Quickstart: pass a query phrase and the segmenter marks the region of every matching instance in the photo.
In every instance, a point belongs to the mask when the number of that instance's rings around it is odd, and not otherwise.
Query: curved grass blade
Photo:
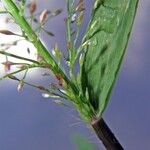
[[[83,93],[85,94],[88,90],[89,96],[89,100],[95,111],[98,117],[102,115],[108,103],[110,95],[118,73],[125,51],[131,30],[137,8],[138,0],[96,0],[94,6],[92,17],[83,41],[83,44],[87,43],[85,48],[86,50],[83,67],[82,68],[82,77],[81,77]]]

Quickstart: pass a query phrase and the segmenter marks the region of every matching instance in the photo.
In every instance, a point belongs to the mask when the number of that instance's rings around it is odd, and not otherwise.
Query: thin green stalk
[[[20,12],[22,16],[24,14],[25,4],[25,0],[22,0],[21,7],[20,9],[22,10]]]
[[[9,12],[7,11],[2,11],[4,10],[0,11],[0,14],[7,14]]]
[[[70,43],[71,43],[71,28],[70,24],[71,20],[70,22],[71,15],[70,2],[70,0],[66,0],[67,7],[68,15],[66,22],[67,20],[67,42]]]
[[[28,67],[25,71],[24,75],[22,79],[23,81],[25,79],[29,70]]]
[[[41,86],[38,86],[34,84],[29,83],[25,81],[24,80],[27,74],[27,70],[28,71],[27,69],[24,75],[22,80],[21,78],[21,80],[17,78],[14,76],[12,76],[12,74],[7,77],[10,77],[10,79],[16,80],[20,82],[20,81],[24,81],[22,82],[27,85],[35,88],[44,92],[53,96],[57,96],[59,98],[66,98],[64,96],[53,92],[46,88]]]
[[[34,65],[30,65],[26,66],[23,68],[13,72],[9,73],[4,76],[0,78],[0,80],[2,80],[10,76],[21,72],[27,69],[29,69],[38,67],[40,66]]]
[[[28,58],[23,57],[9,53],[4,51],[0,51],[0,54],[11,57],[16,58],[22,60],[28,61],[36,64],[41,64],[39,62]]]
[[[74,64],[73,60],[75,51],[74,51],[72,43],[71,34],[71,22],[72,10],[72,6],[70,6],[74,4],[74,0],[73,2],[69,0],[66,0],[67,8],[68,16],[66,20],[66,24],[67,28],[66,33],[67,43],[67,47],[69,56],[69,60],[70,64],[69,63],[70,69],[70,77],[73,82],[75,82],[74,68]]]
[[[79,36],[80,30],[80,28],[81,30],[80,25],[77,25],[76,37],[75,38],[74,43],[74,47],[73,45],[74,49],[78,48],[75,46],[77,45],[77,41]]]
[[[33,87],[46,93],[52,96],[54,96],[60,98],[66,98],[64,96],[57,93],[53,92],[48,89],[44,87],[38,86],[34,84],[29,83],[25,81],[24,82],[25,84],[29,86]]]

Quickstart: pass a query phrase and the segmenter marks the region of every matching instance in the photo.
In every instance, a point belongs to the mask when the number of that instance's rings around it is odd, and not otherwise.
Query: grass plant
[[[18,90],[21,90],[25,84],[27,84],[38,89],[47,96],[50,97],[60,99],[59,103],[63,103],[62,99],[65,99],[73,103],[83,120],[93,128],[100,139],[108,150],[121,150],[123,148],[102,118],[104,112],[109,102],[110,96],[120,68],[125,52],[129,38],[137,8],[138,0],[94,0],[93,9],[88,27],[80,44],[78,44],[79,36],[86,8],[85,9],[84,0],[66,0],[66,3],[68,15],[65,19],[66,29],[66,42],[67,56],[64,56],[63,52],[59,49],[59,45],[55,44],[52,55],[49,51],[43,44],[40,38],[39,34],[42,30],[51,36],[55,35],[51,32],[46,30],[44,27],[48,20],[60,14],[62,10],[60,9],[53,12],[49,10],[44,10],[38,14],[36,12],[37,6],[35,1],[20,0],[17,4],[15,0],[1,0],[5,8],[0,13],[8,13],[21,30],[21,34],[14,33],[8,30],[0,30],[2,34],[18,36],[28,41],[34,45],[37,50],[37,60],[30,59],[7,52],[7,49],[0,48],[0,54],[6,56],[6,61],[3,64],[7,73],[0,79],[2,80],[7,77],[11,79],[19,82],[18,86]],[[26,76],[29,70],[36,67],[37,68],[44,68],[50,70],[55,77],[56,83],[49,88],[42,86],[35,85],[26,81]],[[13,57],[17,59],[27,61],[23,65],[22,63],[10,62],[7,58],[8,56]],[[22,66],[18,70],[11,72],[10,68],[13,65],[18,65]],[[66,66],[61,65],[63,60],[65,60],[70,73],[67,75]],[[24,72],[24,76],[20,79],[15,76],[20,72]],[[27,9],[30,15],[27,17],[25,13]],[[76,74],[75,68],[78,65],[79,70]],[[33,28],[33,23],[35,23],[37,27]],[[75,30],[73,30],[73,26],[76,26]],[[40,18],[37,19],[37,14]]]

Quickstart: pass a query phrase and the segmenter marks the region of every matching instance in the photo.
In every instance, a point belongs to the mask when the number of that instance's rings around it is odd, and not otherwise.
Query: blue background
[[[16,89],[16,83],[10,80],[0,81],[0,150],[72,150],[76,149],[72,138],[75,133],[79,133],[85,135],[93,143],[99,146],[99,142],[86,124],[78,120],[78,115],[72,107],[70,109],[51,103],[51,100],[46,100],[42,98],[41,93],[30,87],[25,87],[23,91],[18,93]],[[116,84],[114,90],[112,97],[107,109],[104,114],[105,119],[113,131],[120,140],[125,149],[130,150],[146,150],[150,149],[150,116],[149,118],[150,110],[150,58],[150,53],[149,49],[150,45],[149,38],[150,40],[150,32],[149,28],[150,24],[149,14],[150,0],[143,0],[139,2],[139,7],[131,36],[125,59]],[[64,8],[64,12],[60,16],[53,19],[47,24],[47,28],[51,30],[55,33],[55,37],[51,38],[45,35],[41,35],[48,48],[52,49],[53,43],[57,41],[61,49],[65,49],[65,26],[63,20],[66,14],[65,9],[65,0],[56,1],[54,0],[37,1],[40,9],[46,8],[50,9],[59,8]],[[81,37],[85,29],[89,19],[92,2],[89,0],[86,1],[86,16],[82,28]],[[44,79],[40,77],[29,77],[31,81],[32,79],[41,83],[46,83],[49,79]],[[98,146],[98,149],[105,149],[102,147]]]

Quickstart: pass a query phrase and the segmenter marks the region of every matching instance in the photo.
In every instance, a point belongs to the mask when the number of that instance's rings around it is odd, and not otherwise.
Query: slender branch
[[[67,42],[70,42],[71,44],[71,33],[70,20],[71,14],[70,5],[70,1],[68,0],[66,0],[67,7],[68,15],[66,22],[67,20]]]
[[[11,57],[12,57],[23,60],[31,62],[37,64],[41,64],[39,62],[32,59],[27,58],[16,55],[3,51],[0,51],[0,54],[5,55]]]
[[[0,80],[2,80],[10,76],[21,72],[27,70],[25,69],[29,69],[38,67],[40,66],[34,65],[30,65],[26,66],[23,68],[15,71],[7,74],[0,78]]]
[[[8,12],[9,11],[2,10],[1,12],[0,10],[0,14],[7,14]]]
[[[101,119],[93,119],[92,123],[91,121],[91,126],[92,126],[99,139],[101,140],[104,145],[106,149],[107,150],[124,150],[124,149],[119,142],[115,136],[112,132],[111,130],[103,119],[104,118],[99,118]]]

